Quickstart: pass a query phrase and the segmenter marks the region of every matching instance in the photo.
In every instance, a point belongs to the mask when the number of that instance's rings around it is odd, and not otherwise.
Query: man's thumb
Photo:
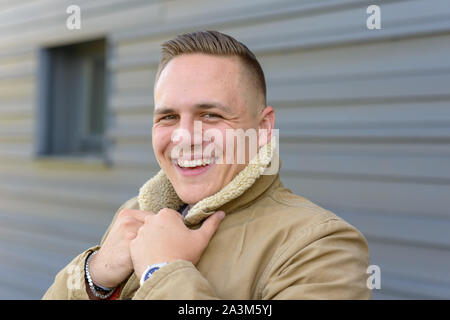
[[[209,243],[209,241],[214,234],[218,227],[221,221],[225,216],[225,213],[222,211],[218,211],[212,215],[205,220],[202,225],[200,229],[197,229],[206,237]]]

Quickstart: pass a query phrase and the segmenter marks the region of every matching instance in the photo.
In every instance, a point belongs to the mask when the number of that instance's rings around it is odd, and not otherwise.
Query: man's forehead
[[[219,102],[223,105],[234,108],[235,106],[240,105],[240,107],[252,107],[255,102],[255,88],[249,75],[239,57],[233,56],[218,56],[203,54],[184,54],[172,59],[167,65],[161,73],[158,82],[155,86],[155,112],[158,107],[173,107],[189,100],[191,105],[199,105],[206,101],[205,105],[212,101]]]

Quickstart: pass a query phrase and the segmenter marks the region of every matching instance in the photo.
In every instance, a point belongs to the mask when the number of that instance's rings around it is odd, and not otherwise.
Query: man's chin
[[[193,205],[206,198],[214,194],[216,192],[210,191],[212,192],[209,192],[203,188],[197,186],[191,188],[187,187],[179,188],[175,188],[175,190],[180,199],[185,203],[192,205]]]

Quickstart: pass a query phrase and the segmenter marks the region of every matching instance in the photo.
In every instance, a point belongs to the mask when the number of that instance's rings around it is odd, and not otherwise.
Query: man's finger
[[[212,237],[216,231],[221,221],[225,216],[225,213],[222,211],[218,211],[209,217],[204,221],[202,225],[202,226],[196,231],[201,233],[205,239],[209,242],[209,241]]]
[[[158,215],[166,215],[167,217],[174,218],[180,221],[181,222],[183,222],[184,218],[179,212],[173,209],[167,208],[162,208],[158,213]]]

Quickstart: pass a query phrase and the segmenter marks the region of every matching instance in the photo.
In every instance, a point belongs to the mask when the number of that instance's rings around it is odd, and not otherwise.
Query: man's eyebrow
[[[219,109],[227,113],[231,113],[231,109],[227,106],[219,103],[211,102],[207,102],[203,103],[195,104],[192,108],[202,110],[207,110],[215,108]],[[176,113],[176,109],[175,109],[168,107],[162,107],[154,110],[154,115],[160,115],[165,114]]]
[[[154,115],[158,115],[165,114],[175,113],[176,112],[175,109],[166,107],[161,107],[163,108],[158,108],[154,110]]]
[[[211,102],[205,102],[207,103],[202,103],[194,105],[193,107],[197,109],[206,110],[216,108],[221,110],[227,113],[231,113],[231,109],[227,106],[219,103]]]

